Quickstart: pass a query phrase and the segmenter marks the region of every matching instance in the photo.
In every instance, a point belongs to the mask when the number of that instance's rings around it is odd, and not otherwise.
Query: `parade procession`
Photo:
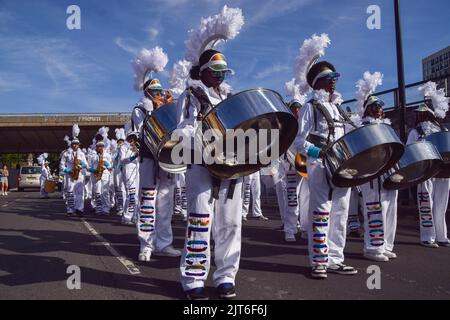
[[[44,212],[65,203],[57,223],[70,223],[70,232],[85,228],[108,250],[100,255],[116,256],[131,274],[139,275],[139,268],[157,265],[162,272],[170,272],[174,286],[152,273],[152,286],[179,292],[175,296],[185,300],[240,299],[240,291],[256,282],[265,288],[264,299],[303,299],[297,296],[286,296],[283,273],[292,273],[291,279],[307,277],[310,287],[320,286],[325,298],[340,298],[323,293],[335,282],[366,286],[366,267],[401,263],[404,278],[417,265],[408,262],[418,249],[432,263],[431,253],[444,257],[450,255],[446,216],[450,189],[450,133],[445,123],[450,103],[445,87],[434,81],[424,81],[409,91],[415,98],[410,116],[414,123],[403,132],[399,124],[400,110],[387,108],[384,82],[394,76],[392,70],[381,68],[379,63],[362,67],[358,80],[351,83],[353,95],[344,97],[338,92],[341,82],[351,81],[339,67],[345,64],[327,52],[340,44],[333,39],[333,32],[317,32],[291,40],[296,43],[295,58],[286,65],[290,76],[279,83],[284,91],[266,86],[247,87],[236,81],[251,69],[238,68],[238,50],[249,56],[260,48],[241,48],[233,45],[255,21],[252,12],[223,4],[218,11],[204,18],[189,30],[177,30],[185,37],[181,61],[170,57],[170,45],[164,42],[133,49],[133,60],[122,62],[134,79],[122,76],[122,82],[135,98],[136,103],[125,107],[126,120],[117,126],[99,125],[95,130],[78,121],[64,127],[64,135],[58,138],[65,148],[56,152],[44,150],[35,155],[39,177],[39,210]],[[264,258],[264,249],[256,250],[256,236],[264,237],[284,254],[294,253],[296,266],[280,271],[278,263]],[[7,200],[9,170],[5,167],[0,170],[3,200]],[[139,288],[132,280],[118,279],[131,292]],[[448,289],[448,272],[442,274],[441,293]],[[409,204],[408,229],[403,225],[405,202]],[[347,52],[350,57],[345,65],[358,63],[357,53]],[[68,240],[62,235],[52,234],[53,242]],[[271,274],[262,281],[259,270]],[[114,242],[125,233],[127,242]],[[240,268],[246,269],[245,277],[239,278]],[[254,79],[266,78],[263,70]],[[92,283],[101,285],[102,275]],[[112,224],[113,229],[105,232],[106,224]],[[277,229],[270,227],[276,219]],[[255,301],[260,298],[255,288]],[[426,279],[426,267],[421,272]],[[398,249],[407,245],[409,250]]]

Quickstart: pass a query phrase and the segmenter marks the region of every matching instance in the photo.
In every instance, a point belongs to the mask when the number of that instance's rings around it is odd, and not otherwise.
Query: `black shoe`
[[[441,247],[450,247],[450,242],[439,242],[438,240],[437,244]]]
[[[327,269],[325,266],[320,265],[312,267],[311,276],[316,279],[326,279],[327,277]]]
[[[201,288],[196,288],[191,290],[185,291],[186,296],[188,300],[209,300],[205,293],[205,288],[203,287],[199,287]]]
[[[66,213],[67,217],[71,217],[75,214],[73,213],[68,212]]]
[[[219,286],[217,289],[219,296],[222,299],[230,300],[236,297],[236,293],[234,285],[230,283],[224,283],[220,285]]]
[[[327,270],[330,273],[336,273],[342,275],[354,275],[358,273],[358,271],[354,268],[350,266],[347,266],[341,263],[342,264],[338,264],[331,266],[328,267]]]

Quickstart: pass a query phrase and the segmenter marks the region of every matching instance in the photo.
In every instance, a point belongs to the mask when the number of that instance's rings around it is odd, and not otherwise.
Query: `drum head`
[[[389,143],[375,146],[367,150],[357,154],[353,157],[345,161],[335,172],[332,177],[332,182],[335,186],[347,188],[364,184],[384,174],[398,162],[402,155],[405,147],[400,143]]]
[[[439,172],[442,161],[438,160],[427,160],[419,162],[410,165],[397,171],[390,176],[385,181],[383,185],[385,189],[392,190],[399,190],[411,187],[419,184],[433,177]]]

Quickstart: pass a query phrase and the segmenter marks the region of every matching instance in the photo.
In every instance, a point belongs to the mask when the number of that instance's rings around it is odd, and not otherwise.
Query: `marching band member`
[[[125,142],[126,137],[125,136],[125,132],[124,128],[118,128],[120,129],[115,129],[115,131],[117,142],[117,146],[114,154],[112,154],[113,160],[113,180],[115,199],[117,214],[123,216],[124,210],[125,200],[124,195],[125,191],[125,187],[122,172],[122,168],[120,164],[120,151]]]
[[[45,192],[45,184],[46,180],[50,179],[51,175],[50,170],[48,166],[48,161],[45,159],[49,158],[47,153],[43,153],[43,154],[39,156],[37,160],[39,165],[41,165],[40,186],[40,193],[41,199],[49,199],[49,196],[47,192]]]
[[[247,216],[249,211],[251,201],[252,212],[251,216],[259,220],[265,221],[270,220],[263,215],[261,208],[261,184],[260,173],[259,171],[244,177],[243,182],[244,193],[242,213],[242,219],[247,222]]]
[[[339,188],[332,185],[322,161],[325,149],[345,134],[344,125],[345,117],[339,107],[342,102],[342,98],[335,89],[339,74],[331,63],[325,61],[317,62],[330,42],[328,35],[324,34],[320,36],[313,35],[312,39],[305,40],[296,63],[296,83],[299,87],[299,92],[305,93],[313,88],[313,99],[300,110],[299,121],[299,131],[295,143],[296,151],[307,156],[307,170],[309,177],[310,196],[308,222],[308,242],[310,261],[312,268],[311,277],[323,279],[327,277],[327,272],[331,272],[346,275],[355,275],[358,271],[352,267],[344,265],[344,252],[350,193],[350,188]]]
[[[84,213],[84,178],[80,171],[87,166],[87,162],[85,154],[80,149],[80,142],[78,137],[80,130],[77,124],[73,124],[72,135],[73,139],[70,142],[70,148],[64,152],[60,162],[60,169],[64,174],[64,186],[67,209],[67,215],[70,216],[75,213],[81,217]]]
[[[380,177],[376,179],[360,186],[362,197],[362,201],[364,221],[364,257],[370,260],[381,262],[385,262],[398,257],[393,251],[397,222],[397,206],[398,190],[388,190],[383,187],[383,179]],[[383,111],[384,102],[373,94],[377,86],[382,84],[383,75],[377,71],[373,74],[365,72],[363,78],[357,82],[357,98],[359,111],[362,116],[362,125],[366,125],[374,123],[382,123],[391,124],[390,120],[385,118],[384,109]]]
[[[120,166],[122,169],[122,176],[125,187],[125,196],[124,213],[122,219],[122,224],[127,225],[133,225],[133,222],[136,218],[136,211],[138,202],[139,162],[139,147],[138,142],[139,136],[139,132],[135,132],[131,130],[131,124],[127,122],[125,129],[127,134],[126,138],[127,142],[121,145],[119,151]]]
[[[149,50],[143,49],[138,57],[133,62],[135,73],[135,90],[143,90],[144,96],[132,110],[132,130],[139,133],[139,162],[139,172],[138,221],[137,226],[140,245],[139,261],[150,261],[151,254],[173,257],[177,257],[181,255],[180,251],[174,249],[172,245],[173,237],[171,222],[173,207],[173,198],[171,198],[171,186],[172,182],[170,176],[160,170],[157,162],[143,140],[145,118],[160,106],[173,101],[170,92],[163,89],[159,80],[154,78],[146,81],[146,76],[154,72],[159,72],[163,71],[168,61],[167,56],[159,46]]]
[[[97,215],[109,215],[111,207],[110,194],[110,179],[112,168],[113,170],[111,155],[106,150],[107,131],[105,127],[101,127],[96,137],[96,145],[95,149],[96,153],[89,158],[89,170],[93,179],[93,190],[95,201],[95,211]]]
[[[242,211],[242,178],[235,180],[223,180],[212,177],[204,165],[200,164],[189,164],[186,175],[188,214],[188,222],[185,246],[180,264],[181,276],[181,283],[188,299],[193,300],[203,300],[207,299],[204,286],[210,270],[211,246],[211,232],[213,232],[216,270],[213,277],[214,284],[221,299],[231,299],[236,296],[235,287],[235,279],[239,266],[241,247],[241,231],[242,219],[241,215],[235,213]],[[186,43],[188,51],[186,57],[193,65],[190,72],[191,79],[188,88],[178,99],[178,128],[183,131],[184,137],[188,137],[192,140],[198,139],[201,128],[200,122],[207,109],[216,105],[227,98],[224,88],[224,79],[226,75],[233,72],[228,66],[224,55],[221,52],[211,49],[218,38],[232,39],[237,35],[244,22],[242,14],[240,9],[229,8],[225,6],[220,14],[202,20],[200,29],[190,32],[190,38]]]
[[[417,197],[420,222],[420,239],[423,246],[434,248],[441,246],[449,247],[450,243],[447,234],[446,217],[446,213],[448,205],[450,184],[450,179],[432,178],[418,185],[417,190]],[[409,133],[408,140],[408,144],[424,139],[429,135],[437,132],[448,131],[445,127],[439,123],[438,119],[445,119],[449,106],[449,99],[445,97],[445,93],[443,89],[437,90],[435,82],[429,82],[418,89],[425,97],[425,104],[420,105],[416,111],[417,121],[417,126]]]

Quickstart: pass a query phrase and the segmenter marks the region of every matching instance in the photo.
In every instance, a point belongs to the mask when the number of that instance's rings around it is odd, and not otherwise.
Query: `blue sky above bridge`
[[[0,0],[0,112],[51,112],[128,111],[140,96],[132,90],[133,75],[130,63],[138,49],[160,45],[169,55],[168,72],[176,61],[184,57],[184,43],[189,29],[197,27],[201,18],[218,12],[224,4],[241,7],[246,19],[246,23],[239,36],[223,48],[229,63],[237,72],[229,81],[237,91],[260,86],[275,89],[285,96],[284,83],[293,77],[293,61],[303,40],[315,33],[329,33],[333,45],[326,51],[326,59],[334,62],[342,76],[337,88],[348,99],[354,98],[355,84],[365,70],[380,71],[385,74],[385,81],[380,90],[396,87],[396,69],[393,0],[335,0],[234,0],[230,1],[210,0],[145,0],[129,1],[113,0],[79,1],[52,0]],[[421,59],[450,44],[450,33],[448,27],[450,4],[448,0],[415,1],[402,1],[406,79],[408,83],[422,80]],[[81,30],[69,31],[66,27],[66,9],[72,3],[81,7]],[[381,6],[382,30],[367,30],[367,7],[373,4]],[[162,74],[160,78],[167,85],[167,74]]]

